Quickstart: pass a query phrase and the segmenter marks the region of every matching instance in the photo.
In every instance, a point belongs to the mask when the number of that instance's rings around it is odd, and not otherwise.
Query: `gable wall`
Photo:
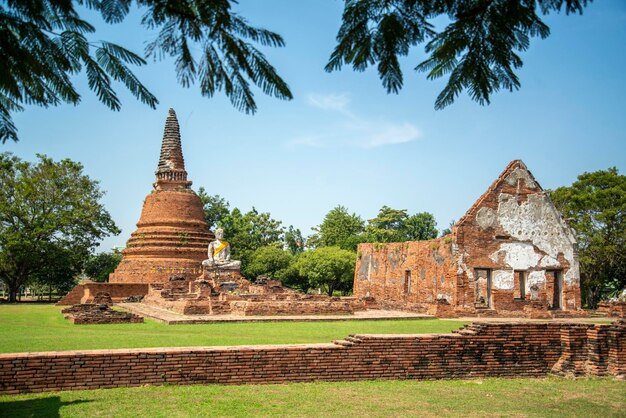
[[[537,296],[537,301],[549,307],[554,303],[554,270],[560,271],[563,288],[561,308],[571,310],[580,308],[580,295],[578,265],[575,239],[570,227],[564,222],[548,196],[521,163],[509,166],[502,175],[457,224],[456,231],[459,256],[459,270],[463,272],[461,280],[465,285],[458,303],[467,308],[473,306],[475,291],[475,268],[491,269],[492,291],[492,307],[498,310],[521,310],[527,305],[533,290]],[[515,300],[520,294],[519,283],[514,274],[516,270],[525,272],[525,301]],[[530,289],[534,284],[539,289]]]

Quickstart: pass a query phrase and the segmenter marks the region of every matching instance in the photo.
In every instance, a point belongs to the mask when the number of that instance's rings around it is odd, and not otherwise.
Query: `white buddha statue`
[[[224,229],[218,228],[215,232],[216,239],[209,244],[208,249],[208,258],[202,262],[203,267],[233,270],[239,270],[241,266],[241,261],[230,259],[230,244],[224,240]]]

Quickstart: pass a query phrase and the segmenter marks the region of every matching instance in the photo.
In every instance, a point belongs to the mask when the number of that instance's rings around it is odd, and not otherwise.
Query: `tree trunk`
[[[9,287],[8,296],[8,301],[9,303],[13,303],[17,302],[17,290],[13,288]]]

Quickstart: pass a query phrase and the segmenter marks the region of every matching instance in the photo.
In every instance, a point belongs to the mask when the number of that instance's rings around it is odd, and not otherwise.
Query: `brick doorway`
[[[548,295],[550,298],[550,308],[554,310],[558,310],[562,309],[563,286],[562,271],[560,270],[548,271],[548,291],[549,291]]]
[[[488,269],[475,269],[475,297],[474,304],[476,308],[491,308],[491,271]]]

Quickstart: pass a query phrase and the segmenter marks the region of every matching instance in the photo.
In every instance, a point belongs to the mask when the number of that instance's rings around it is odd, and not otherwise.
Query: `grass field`
[[[224,345],[235,345],[330,342],[334,339],[340,339],[355,333],[424,333],[449,332],[462,326],[465,322],[457,321],[425,320],[353,321],[240,323],[200,324],[190,325],[168,325],[148,319],[142,324],[98,325],[74,325],[62,316],[60,307],[50,305],[20,304],[15,305],[0,305],[0,353],[93,349]]]
[[[598,417],[626,417],[626,382],[606,379],[569,380],[551,377],[544,379],[499,379],[436,381],[376,381],[358,382],[304,383],[284,385],[262,385],[224,386],[219,385],[146,387],[51,393],[0,397],[0,416],[15,417],[49,416],[54,417],[175,417],[208,416],[293,416],[312,417],[337,416],[384,417],[415,416],[423,417],[446,416],[550,417],[559,416]]]

